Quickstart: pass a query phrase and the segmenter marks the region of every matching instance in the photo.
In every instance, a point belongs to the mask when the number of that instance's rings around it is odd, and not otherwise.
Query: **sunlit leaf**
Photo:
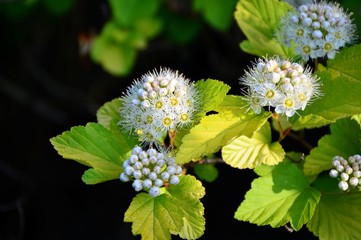
[[[205,229],[204,208],[199,199],[203,197],[206,190],[202,187],[201,183],[192,176],[187,175],[182,177],[179,185],[170,185],[168,189],[162,194],[156,197],[153,197],[146,193],[139,193],[133,200],[125,214],[124,219],[125,222],[132,222],[132,231],[134,235],[141,234],[143,240],[149,240],[162,239],[167,240],[171,239],[171,234],[179,235],[185,239],[197,239],[202,235]]]
[[[306,129],[310,129],[320,127],[325,126],[331,123],[335,122],[335,120],[330,120],[326,119],[323,117],[313,114],[307,114],[309,115],[301,116],[297,116],[290,118],[289,119],[290,125],[292,129],[296,131],[306,128]]]
[[[271,130],[270,125],[267,121],[262,127],[259,131],[255,132],[251,138],[243,135],[237,138],[233,141],[222,148],[222,157],[226,163],[234,167],[242,169],[249,168],[254,168],[262,164],[271,165],[276,165],[284,159],[285,153],[280,143],[278,142],[271,142]]]
[[[91,167],[92,169],[85,172],[82,179],[86,184],[94,184],[118,178],[122,170],[122,162],[130,155],[130,151],[133,146],[128,145],[128,141],[127,137],[120,134],[116,135],[108,130],[103,125],[94,123],[89,123],[85,126],[72,127],[69,131],[66,131],[59,135],[50,139],[52,145],[63,158],[74,160],[84,165]]]
[[[276,54],[282,56],[291,57],[295,56],[293,49],[288,48],[283,44],[280,43],[275,37],[275,32],[282,16],[292,9],[290,5],[284,1],[274,0],[240,0],[237,5],[235,13],[235,18],[241,30],[248,39],[241,42],[241,48],[242,50],[248,53],[259,56],[272,55]]]
[[[360,223],[361,221],[361,201],[360,194],[326,194],[328,193],[322,195],[322,197],[311,220],[307,224],[307,228],[322,240],[334,239],[343,240],[361,239]]]
[[[230,86],[220,81],[212,79],[208,79],[206,80],[200,80],[195,83],[195,87],[197,92],[198,98],[197,96],[197,101],[199,101],[199,106],[197,112],[194,117],[194,124],[199,123],[197,122],[209,112],[214,111],[221,103],[222,105],[223,100],[226,96],[227,92],[230,90]],[[179,146],[183,137],[190,132],[188,128],[178,132],[176,136],[175,142],[176,146]]]
[[[323,171],[328,170],[332,168],[332,158],[335,156],[339,156],[343,157],[347,159],[349,156],[360,153],[360,142],[361,130],[359,126],[356,121],[349,119],[340,119],[335,123],[330,125],[331,130],[331,134],[323,136],[318,142],[318,146],[311,151],[309,155],[305,159],[304,166],[304,171],[306,175],[315,175]]]
[[[353,115],[361,114],[361,63],[361,44],[359,44],[343,50],[332,60],[327,61],[327,68],[326,68],[319,64],[319,69],[316,73],[321,78],[323,96],[319,99],[315,100],[312,104],[306,107],[305,111],[299,113],[303,116],[310,114],[314,114],[332,121],[342,118],[349,117]]]
[[[235,218],[242,221],[247,221],[259,225],[269,225],[273,227],[279,227],[284,225],[289,222],[294,229],[298,230],[313,216],[314,210],[321,196],[317,190],[310,188],[307,180],[300,169],[295,164],[288,162],[282,162],[273,169],[272,173],[256,179],[252,182],[251,189],[245,194],[245,199],[238,208],[235,214]]]
[[[216,152],[221,149],[224,145],[228,144],[232,139],[241,135],[250,136],[254,133],[253,132],[260,128],[269,117],[271,113],[265,113],[258,115],[249,113],[245,114],[244,109],[240,109],[237,111],[229,112],[225,112],[218,114],[214,114],[204,117],[199,124],[193,127],[187,135],[183,137],[181,146],[180,144],[176,159],[179,164],[183,164],[192,161],[196,161],[205,156]]]
[[[119,109],[121,105],[121,101],[120,98],[116,98],[104,104],[98,109],[96,114],[98,122],[108,129],[111,129],[113,126],[118,124],[120,117],[119,113]]]

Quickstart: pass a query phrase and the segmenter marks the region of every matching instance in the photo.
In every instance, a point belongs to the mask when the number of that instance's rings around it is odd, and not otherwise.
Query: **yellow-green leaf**
[[[143,240],[171,240],[171,234],[180,235],[181,238],[188,239],[198,239],[203,233],[205,229],[204,208],[199,199],[204,196],[205,191],[201,183],[191,175],[182,176],[178,185],[170,185],[168,189],[162,194],[156,197],[153,197],[146,193],[140,193],[135,197],[125,214],[124,219],[125,222],[132,222],[132,231],[134,235],[141,234]]]
[[[271,143],[271,130],[270,125],[268,122],[262,126],[262,127],[259,131],[255,132],[251,138],[243,135],[237,138],[229,144],[222,148],[222,157],[226,163],[234,167],[242,169],[248,168],[252,169],[262,164],[271,165],[276,165],[284,159],[285,153],[280,143],[276,142]]]

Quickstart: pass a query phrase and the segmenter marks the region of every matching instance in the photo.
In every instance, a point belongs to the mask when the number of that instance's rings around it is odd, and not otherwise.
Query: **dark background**
[[[230,93],[239,94],[238,78],[243,74],[243,70],[255,57],[243,53],[238,46],[244,37],[235,22],[228,32],[219,32],[204,23],[196,39],[186,44],[178,44],[159,37],[151,41],[146,49],[139,52],[136,64],[128,77],[113,77],[85,56],[79,56],[78,36],[91,31],[99,32],[104,23],[108,20],[106,1],[91,1],[81,0],[75,2],[70,10],[60,15],[50,13],[43,5],[39,4],[21,18],[12,18],[0,11],[0,97],[1,137],[0,158],[0,240],[44,239],[86,239],[90,240],[97,239],[115,240],[124,239],[141,239],[131,235],[131,223],[123,223],[123,216],[135,194],[131,186],[116,180],[96,185],[85,185],[80,179],[87,166],[60,157],[50,144],[49,139],[74,126],[96,121],[95,114],[97,109],[106,102],[120,96],[130,82],[153,68],[168,67],[181,72],[187,77],[193,80],[208,78],[219,79],[232,86]],[[214,183],[204,183],[206,194],[202,201],[205,207],[206,229],[201,239],[240,239],[248,235],[253,239],[316,239],[306,228],[291,234],[284,228],[259,227],[255,225],[235,220],[233,216],[255,176],[252,171],[234,169],[226,165],[217,165],[220,173],[219,177]]]

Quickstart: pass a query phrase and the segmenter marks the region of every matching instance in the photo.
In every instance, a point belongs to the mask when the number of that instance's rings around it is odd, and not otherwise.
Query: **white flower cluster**
[[[335,156],[332,160],[332,165],[333,163],[334,168],[330,170],[329,175],[333,178],[337,178],[340,180],[338,185],[341,190],[344,191],[348,190],[350,187],[355,188],[360,188],[361,186],[361,155],[353,155],[348,158],[348,160],[345,159],[339,156]]]
[[[245,92],[245,99],[248,103],[250,109],[251,109],[257,114],[259,114],[264,106],[273,107],[275,108],[275,112],[279,114],[284,114],[288,117],[293,116],[299,109],[304,110],[307,104],[312,100],[316,98],[320,95],[318,79],[312,75],[309,68],[305,69],[302,65],[285,60],[278,57],[268,58],[258,59],[258,60],[249,71],[246,71],[244,76],[240,79],[242,85],[248,86]]]
[[[277,34],[285,43],[289,45],[294,41],[296,48],[296,53],[301,55],[303,60],[307,61],[309,58],[313,59],[326,56],[331,59],[333,59],[340,48],[356,39],[356,26],[350,18],[351,14],[345,12],[339,4],[335,3],[327,3],[325,0],[318,3],[315,2],[299,6],[297,10],[287,15],[281,19],[281,26],[278,30]]]
[[[119,123],[123,128],[131,133],[136,133],[139,137],[141,141],[156,143],[163,137],[166,132],[188,125],[192,120],[193,115],[196,110],[196,90],[194,86],[178,72],[174,72],[169,69],[163,69],[161,68],[159,72],[155,71],[143,75],[140,80],[136,80],[128,89],[126,94],[122,99],[122,105],[120,112],[121,119]]]
[[[176,164],[174,158],[169,157],[167,153],[160,152],[150,147],[146,152],[140,146],[135,146],[132,150],[132,155],[128,159],[124,161],[123,166],[124,171],[120,175],[120,181],[127,182],[133,180],[132,187],[137,191],[146,190],[151,196],[155,197],[160,194],[160,188],[164,185],[169,183],[174,185],[178,184],[180,180],[178,175],[182,173],[182,167]]]

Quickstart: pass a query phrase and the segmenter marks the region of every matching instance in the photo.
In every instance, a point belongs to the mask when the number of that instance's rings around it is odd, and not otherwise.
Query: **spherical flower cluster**
[[[327,3],[325,0],[318,3],[315,2],[299,6],[297,10],[288,14],[283,18],[281,20],[281,26],[278,30],[277,34],[285,43],[289,45],[294,41],[296,48],[296,53],[301,55],[303,60],[307,61],[309,58],[313,59],[326,56],[331,59],[333,59],[340,48],[356,39],[356,26],[350,18],[351,14],[345,12],[339,4],[335,3]]]
[[[338,185],[341,190],[344,191],[348,190],[350,188],[361,188],[361,155],[354,155],[350,157],[346,160],[340,156],[336,156],[332,159],[332,163],[334,168],[330,170],[329,175],[333,178],[337,178],[340,180]]]
[[[157,143],[167,131],[174,130],[190,124],[197,108],[196,94],[196,90],[193,84],[187,79],[177,72],[174,72],[166,68],[161,68],[159,72],[155,70],[144,75],[140,79],[135,81],[128,89],[126,94],[122,99],[122,106],[120,110],[121,119],[119,123],[123,128],[131,133],[136,133],[142,141],[153,143]]]
[[[155,149],[151,148],[145,151],[139,146],[135,146],[132,150],[132,154],[128,159],[124,161],[123,166],[124,171],[120,175],[120,181],[127,182],[133,180],[132,187],[137,191],[143,190],[149,192],[150,195],[154,197],[158,196],[160,193],[160,188],[167,184],[171,184],[175,185],[179,183],[180,180],[178,175],[182,173],[182,167],[176,164],[174,159],[164,152],[160,152]]]
[[[245,99],[248,103],[249,109],[251,109],[257,114],[259,114],[264,106],[273,107],[276,113],[280,114],[284,114],[288,117],[293,116],[299,109],[304,110],[307,104],[320,95],[318,79],[312,75],[309,68],[305,69],[302,65],[285,60],[278,57],[272,58],[263,58],[254,63],[252,68],[245,72],[245,75],[240,79],[241,84],[245,85],[247,90],[243,90],[245,95]]]

